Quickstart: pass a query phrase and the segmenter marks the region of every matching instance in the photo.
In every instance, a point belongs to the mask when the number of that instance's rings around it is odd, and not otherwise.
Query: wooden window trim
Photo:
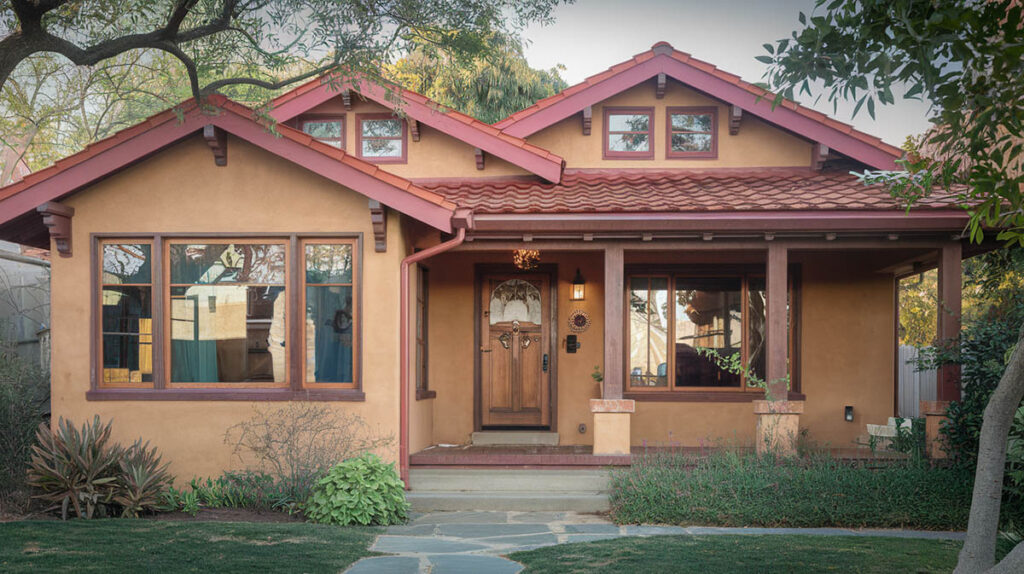
[[[95,319],[92,323],[93,342],[90,353],[94,364],[91,370],[92,389],[153,389],[157,383],[158,376],[156,358],[156,350],[158,342],[156,334],[158,324],[157,317],[158,308],[156,301],[159,296],[156,280],[158,275],[156,265],[159,261],[156,252],[155,240],[150,237],[135,237],[131,238],[108,238],[93,242],[91,306]],[[136,382],[106,383],[104,379],[103,352],[103,325],[102,306],[103,291],[106,286],[141,287],[149,286],[150,290],[150,310],[151,320],[150,335],[152,382]],[[150,283],[124,284],[109,284],[103,282],[103,247],[110,244],[145,244],[150,246]]]
[[[338,142],[340,150],[346,150],[346,117],[344,114],[338,115],[331,114],[317,115],[305,115],[298,123],[300,131],[309,135],[305,128],[307,123],[338,122],[340,125],[340,137],[336,138],[313,138],[324,143],[333,142]]]
[[[240,243],[244,240],[253,243],[282,242],[286,243],[286,270],[294,265],[300,235],[256,232],[252,233],[178,233],[167,235],[159,233],[90,233],[90,316],[90,385],[85,398],[90,401],[150,400],[191,401],[366,401],[361,384],[361,371],[355,370],[355,388],[296,388],[297,377],[293,374],[298,370],[292,355],[297,346],[291,345],[292,351],[286,352],[289,386],[243,388],[239,383],[227,383],[225,387],[210,387],[192,388],[167,386],[169,367],[164,354],[170,346],[165,317],[169,312],[169,306],[164,304],[171,291],[165,280],[169,271],[164,244],[171,242],[226,242]],[[143,388],[101,386],[102,352],[101,271],[102,243],[151,243],[153,303],[153,383]],[[301,240],[322,241],[349,239],[355,242],[356,261],[353,269],[361,278],[363,248],[362,233],[314,233],[301,235]],[[289,298],[286,316],[298,306],[295,272],[287,279],[285,295]],[[357,321],[357,341],[354,347],[354,362],[361,358],[355,349],[361,349],[361,321]],[[286,341],[296,341],[295,328],[286,327]],[[356,304],[358,316],[362,315],[361,295]],[[361,284],[354,292],[361,294]]]
[[[389,113],[364,113],[362,114],[356,114],[356,128],[355,132],[356,140],[356,153],[358,157],[366,161],[377,164],[386,163],[403,164],[407,163],[408,145],[408,139],[407,135],[408,127],[407,122],[393,114]],[[401,144],[401,156],[391,157],[382,157],[364,156],[362,152],[363,132],[362,126],[364,121],[369,120],[385,120],[399,120],[401,127],[401,135],[397,137],[390,137],[368,138],[371,139],[386,139],[399,140]]]
[[[718,159],[718,111],[717,107],[666,107],[666,159]],[[707,151],[691,152],[672,151],[672,137],[673,133],[711,133],[711,150]],[[672,130],[672,115],[702,115],[711,114],[711,132],[695,132],[679,130]]]
[[[362,321],[361,294],[361,244],[357,238],[304,238],[299,241],[298,256],[302,261],[296,266],[299,270],[299,313],[302,326],[299,330],[300,386],[304,389],[359,389],[361,377],[361,345]],[[350,245],[352,252],[352,283],[316,283],[312,286],[328,287],[333,286],[351,287],[352,291],[353,306],[352,333],[353,380],[349,382],[307,382],[307,329],[305,329],[306,289],[305,247],[310,244],[319,245]]]
[[[416,301],[417,305],[416,320],[422,323],[414,326],[417,339],[415,367],[417,375],[416,386],[416,400],[422,400],[436,397],[436,391],[429,389],[429,269],[423,266],[419,266]]]
[[[603,112],[603,140],[602,145],[603,159],[649,160],[654,158],[655,138],[655,107],[604,107]],[[609,119],[611,115],[619,115],[622,114],[647,115],[649,120],[648,127],[648,150],[639,152],[611,151],[609,147],[609,130],[610,126]],[[642,132],[629,132],[633,133],[644,133]],[[617,131],[616,133],[627,133]]]
[[[675,387],[675,352],[668,352],[668,387],[633,387],[630,383],[629,344],[630,340],[628,314],[630,280],[634,277],[669,277],[669,304],[668,322],[670,327],[669,342],[674,341],[675,325],[675,301],[676,277],[742,277],[742,325],[743,333],[742,361],[746,364],[748,355],[749,282],[751,278],[765,277],[764,265],[737,265],[712,267],[697,265],[627,265],[624,271],[624,301],[627,320],[624,325],[623,341],[627,342],[624,349],[623,397],[627,399],[656,402],[747,402],[764,398],[764,391],[756,387],[749,387],[742,378],[740,387]],[[790,385],[789,400],[804,400],[799,381],[799,350],[800,268],[795,264],[789,267],[789,313],[791,326],[789,340]]]

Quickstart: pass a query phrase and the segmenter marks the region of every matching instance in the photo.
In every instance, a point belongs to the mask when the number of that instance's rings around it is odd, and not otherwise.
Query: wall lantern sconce
[[[849,422],[853,422],[854,418],[854,406],[844,406],[844,415],[845,421]]]
[[[576,274],[572,282],[570,296],[570,300],[575,301],[581,301],[585,299],[585,280],[578,267],[576,273]]]

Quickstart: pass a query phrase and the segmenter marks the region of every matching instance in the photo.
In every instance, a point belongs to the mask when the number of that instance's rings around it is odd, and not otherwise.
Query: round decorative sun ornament
[[[581,309],[576,309],[570,312],[568,323],[569,331],[576,333],[584,333],[591,325],[591,319],[589,313]]]

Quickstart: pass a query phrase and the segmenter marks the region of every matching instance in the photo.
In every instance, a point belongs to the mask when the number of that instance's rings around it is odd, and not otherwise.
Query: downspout
[[[399,463],[400,477],[408,490],[409,482],[409,382],[410,375],[409,360],[411,355],[409,329],[409,302],[410,269],[411,265],[450,250],[462,244],[465,240],[467,229],[472,227],[472,211],[465,209],[457,209],[451,223],[457,230],[456,236],[450,240],[408,256],[402,260],[401,266],[400,289],[400,412]]]

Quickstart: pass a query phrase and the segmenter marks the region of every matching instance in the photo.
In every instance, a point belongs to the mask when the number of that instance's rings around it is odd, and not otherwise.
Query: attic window
[[[324,118],[308,119],[301,122],[301,127],[302,131],[310,135],[317,140],[340,149],[345,149],[345,144],[344,117],[337,117],[335,118]]]
[[[609,159],[650,159],[654,157],[652,144],[653,136],[653,118],[654,112],[653,108],[637,107],[628,108],[604,108],[604,158]]]
[[[717,158],[717,108],[687,108],[669,107],[667,111],[667,124],[668,128],[666,157],[679,159],[694,158]]]
[[[357,140],[358,154],[364,159],[378,163],[406,163],[406,123],[401,119],[389,114],[359,114],[358,119]]]

